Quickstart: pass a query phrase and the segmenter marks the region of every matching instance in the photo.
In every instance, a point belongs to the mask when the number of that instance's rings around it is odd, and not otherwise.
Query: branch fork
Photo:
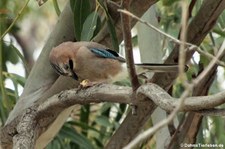
[[[101,102],[113,102],[130,104],[132,97],[132,88],[123,86],[119,86],[110,84],[101,84],[85,89],[76,89],[66,90],[59,93],[49,98],[40,104],[36,103],[32,106],[24,111],[24,112],[20,117],[19,123],[13,122],[3,127],[10,127],[11,129],[2,129],[0,135],[1,133],[1,138],[8,138],[1,141],[2,146],[10,144],[12,141],[14,147],[18,147],[25,146],[29,148],[34,148],[29,144],[35,144],[29,142],[35,142],[41,133],[57,116],[60,112],[69,107],[76,104],[100,103]],[[172,111],[178,104],[179,100],[170,96],[167,92],[157,85],[152,83],[142,85],[137,89],[136,94],[138,102],[143,102],[146,98],[151,100],[157,105],[161,108],[167,111]],[[215,107],[224,103],[225,101],[225,91],[209,96],[187,97],[184,103],[183,108],[179,111],[191,111],[202,110]],[[14,135],[10,136],[12,129],[15,131]],[[46,120],[46,116],[48,117]]]

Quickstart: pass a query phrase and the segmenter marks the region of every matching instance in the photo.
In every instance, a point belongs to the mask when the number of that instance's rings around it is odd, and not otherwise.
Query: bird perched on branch
[[[49,57],[50,63],[57,73],[61,75],[68,76],[80,81],[84,80],[88,80],[91,82],[114,82],[126,77],[123,76],[128,76],[127,73],[125,59],[116,52],[108,48],[103,45],[93,42],[64,42],[51,50]],[[178,67],[177,64],[137,64],[137,66],[151,71],[161,72],[178,71]]]

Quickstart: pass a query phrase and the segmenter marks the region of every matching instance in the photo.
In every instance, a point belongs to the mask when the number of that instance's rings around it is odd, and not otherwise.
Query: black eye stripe
[[[51,65],[59,74],[63,75],[64,73],[59,66],[51,63]]]
[[[73,69],[73,62],[70,58],[69,62],[69,66],[72,71]]]

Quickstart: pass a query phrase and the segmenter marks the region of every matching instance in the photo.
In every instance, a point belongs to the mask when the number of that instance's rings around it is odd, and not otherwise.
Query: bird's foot
[[[95,85],[101,84],[101,82],[91,82],[90,80],[87,79],[83,80],[80,84],[80,88],[87,88],[91,87]]]

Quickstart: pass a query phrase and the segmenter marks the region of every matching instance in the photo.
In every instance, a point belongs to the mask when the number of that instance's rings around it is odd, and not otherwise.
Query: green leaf
[[[174,4],[176,2],[180,0],[163,0],[162,3],[164,6],[170,6]]]
[[[13,50],[22,61],[25,68],[26,72],[28,72],[28,65],[25,58],[24,57],[16,47],[12,44],[10,44],[11,49]]]
[[[60,136],[64,136],[64,138],[66,138],[70,140],[71,142],[75,143],[81,147],[79,148],[88,149],[92,149],[93,147],[89,140],[87,138],[80,134],[76,132],[74,128],[70,126],[66,125],[64,125],[62,129],[60,131]]]
[[[215,28],[214,27],[213,32],[218,34],[219,35],[223,37],[225,37],[225,32],[217,28]]]
[[[24,57],[20,52],[12,43],[13,42],[8,42],[4,41],[3,44],[3,56],[4,54],[3,60],[4,64],[3,62],[4,66],[3,64],[3,70],[7,71],[5,64],[6,64],[6,61],[10,61],[11,63],[15,64],[19,62],[19,58],[21,59],[25,68],[26,72],[28,72],[28,65]]]
[[[0,121],[1,119],[0,123],[3,124],[6,122],[8,116],[8,112],[4,105],[4,99],[3,101],[2,96],[0,92]]]
[[[80,41],[81,39],[81,34],[83,26],[84,23],[87,17],[91,12],[91,8],[89,0],[70,0],[70,2],[71,8],[74,14],[74,22],[75,34],[76,40]]]
[[[71,125],[77,126],[81,128],[82,129],[86,129],[86,131],[89,131],[90,130],[97,133],[101,134],[102,132],[98,130],[94,127],[92,126],[90,126],[86,123],[85,123],[78,121],[68,121],[70,122],[66,122],[69,123]]]
[[[54,9],[55,9],[57,15],[59,16],[61,13],[60,8],[59,10],[59,6],[57,0],[53,0]]]
[[[114,50],[116,50],[118,53],[119,49],[119,45],[116,32],[115,27],[111,18],[111,16],[108,16],[108,18],[107,22],[110,35],[112,42],[112,43]]]
[[[4,71],[7,71],[6,64],[7,61],[9,61],[14,64],[16,64],[19,60],[18,56],[14,49],[11,45],[12,45],[11,42],[7,43],[3,42],[3,52],[2,50],[3,54],[2,52],[3,56],[2,58],[3,62],[3,66],[2,66]]]
[[[111,108],[112,107],[117,104],[113,103],[104,103],[101,107],[101,109],[99,111],[101,114],[102,115],[108,116]]]
[[[108,127],[113,127],[113,126],[110,122],[108,117],[104,116],[98,116],[97,118],[96,116],[95,122],[101,126]]]
[[[83,105],[81,108],[80,115],[80,122],[88,124],[89,122],[90,109],[90,105],[88,103],[87,105]],[[82,129],[82,134],[86,136],[87,136],[87,129]]]
[[[47,145],[46,149],[61,149],[63,146],[65,149],[65,143],[63,143],[63,141],[60,137],[56,136],[53,140],[52,142]]]
[[[125,104],[120,104],[119,106],[119,110],[118,108],[119,112],[118,111],[117,115],[115,119],[116,122],[119,122],[121,119],[123,115],[126,110],[127,105]]]
[[[18,98],[16,94],[15,96],[15,91],[11,89],[7,88],[6,87],[6,91],[8,103],[10,109],[11,111],[13,107],[16,103],[16,99]]]
[[[115,51],[116,50],[118,53],[119,49],[119,43],[117,37],[116,30],[114,25],[113,20],[110,15],[106,6],[105,5],[103,0],[99,0],[99,3],[103,9],[106,15],[107,26],[109,31],[112,42],[112,45]]]
[[[8,78],[12,79],[11,80],[16,82],[17,85],[17,83],[20,84],[22,86],[26,85],[25,84],[26,79],[23,77],[17,74],[13,73],[9,73]]]
[[[100,18],[97,12],[92,12],[87,18],[84,23],[83,26],[82,32],[81,35],[81,40],[84,41],[90,41],[94,36],[95,35],[97,34],[100,29],[100,25],[101,23]]]

